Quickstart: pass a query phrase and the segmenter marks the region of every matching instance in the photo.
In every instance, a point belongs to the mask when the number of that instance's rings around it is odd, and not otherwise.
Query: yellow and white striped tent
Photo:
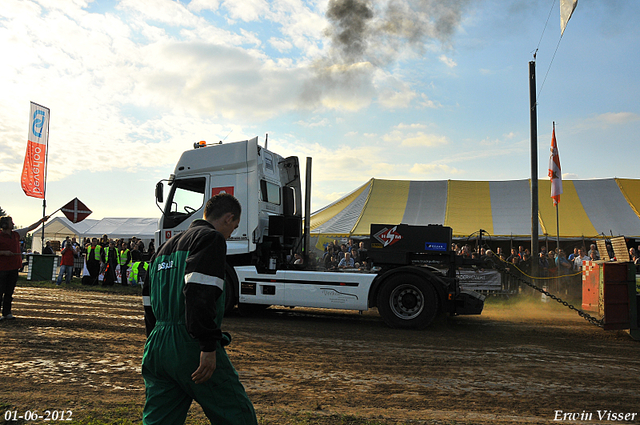
[[[420,225],[437,224],[450,226],[453,230],[454,237],[467,237],[482,228],[493,237],[531,237],[531,221],[530,180],[496,181],[467,181],[453,180],[431,181],[413,181],[372,179],[347,195],[311,215],[311,236],[330,235],[338,237],[363,236],[368,235],[371,223]],[[564,180],[559,208],[560,238],[597,238],[622,235],[629,237],[640,237],[640,180],[612,178],[589,180]],[[540,235],[556,238],[556,212],[550,194],[550,181],[540,179],[539,184],[539,225]]]

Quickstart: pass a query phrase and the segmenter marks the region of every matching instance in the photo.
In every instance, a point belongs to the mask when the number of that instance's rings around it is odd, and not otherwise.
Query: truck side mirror
[[[155,196],[158,203],[163,203],[163,188],[164,186],[162,182],[158,182],[156,185],[155,192]]]

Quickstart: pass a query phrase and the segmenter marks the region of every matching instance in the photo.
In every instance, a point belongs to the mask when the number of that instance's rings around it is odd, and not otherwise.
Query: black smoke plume
[[[370,102],[376,95],[374,76],[376,71],[392,64],[402,56],[413,57],[422,54],[435,44],[439,44],[445,49],[450,47],[450,41],[461,20],[464,8],[471,0],[329,0],[326,16],[331,25],[324,31],[331,44],[328,55],[314,64],[314,75],[304,85],[300,99],[306,106],[314,106],[321,102],[330,107],[342,106],[356,109]]]
[[[463,10],[470,0],[329,0],[326,16],[331,25],[325,32],[332,44],[332,61],[336,63],[349,64],[366,61],[376,66],[384,66],[395,60],[403,52],[412,51],[423,54],[429,43],[438,42],[447,47],[451,38],[460,22]]]

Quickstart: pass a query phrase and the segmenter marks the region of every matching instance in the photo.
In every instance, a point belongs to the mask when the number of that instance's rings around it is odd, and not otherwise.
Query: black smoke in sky
[[[384,66],[396,59],[401,52],[410,49],[418,53],[424,52],[428,43],[436,41],[447,47],[451,38],[459,24],[465,7],[471,0],[329,0],[326,16],[331,25],[325,32],[332,44],[332,61],[336,63],[349,64],[366,61],[376,66]]]
[[[327,56],[316,62],[313,67],[314,75],[304,86],[301,96],[302,102],[306,105],[315,105],[324,99],[331,98],[331,105],[360,105],[365,104],[377,94],[374,82],[375,71],[391,65],[403,55],[415,58],[424,53],[435,44],[446,49],[450,47],[452,37],[459,25],[466,5],[475,0],[329,0],[326,15],[330,25],[324,32],[331,44]]]

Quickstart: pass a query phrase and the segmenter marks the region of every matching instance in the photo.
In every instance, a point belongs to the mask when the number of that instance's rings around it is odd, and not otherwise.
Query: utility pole
[[[538,209],[538,170],[537,125],[537,111],[536,88],[535,65],[535,61],[529,61],[529,68],[530,107],[530,127],[531,139],[530,144],[531,166],[531,241],[532,269],[531,267],[532,276],[537,276],[538,266],[538,238],[539,232]]]

